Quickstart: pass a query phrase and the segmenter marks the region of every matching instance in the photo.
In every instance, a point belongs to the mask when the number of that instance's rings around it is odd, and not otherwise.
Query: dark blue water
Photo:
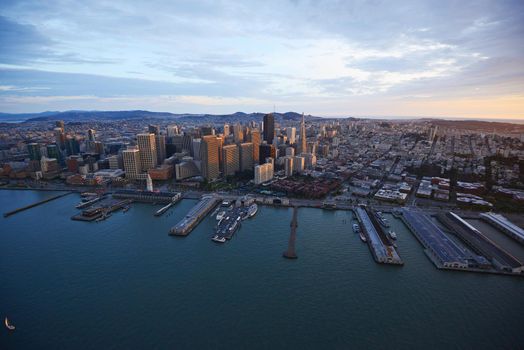
[[[367,248],[351,230],[351,212],[300,209],[297,242],[298,260],[290,261],[280,257],[287,245],[291,210],[261,207],[256,217],[245,222],[232,241],[220,246],[209,240],[215,220],[207,217],[187,238],[174,238],[167,235],[168,230],[190,209],[195,201],[183,201],[176,205],[171,215],[157,218],[152,215],[156,207],[139,203],[126,213],[118,213],[102,223],[71,222],[79,196],[71,195],[7,218],[0,218],[0,316],[8,315],[18,329],[10,334],[3,326],[0,332],[0,349],[88,349],[281,348],[292,349],[315,348],[484,348],[491,349],[524,347],[524,278],[440,271],[433,267],[412,235],[397,221],[392,220],[398,235],[399,251],[406,264],[403,268],[375,264]],[[0,191],[1,213],[56,193],[20,191]]]

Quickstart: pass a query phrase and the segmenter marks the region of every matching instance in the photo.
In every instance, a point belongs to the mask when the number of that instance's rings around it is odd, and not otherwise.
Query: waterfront
[[[282,259],[282,252],[287,248],[292,210],[260,206],[257,216],[246,221],[227,245],[217,245],[210,241],[216,219],[207,216],[187,237],[170,237],[167,233],[197,202],[184,199],[161,217],[152,216],[162,205],[136,204],[126,213],[119,212],[101,223],[76,222],[69,219],[78,211],[74,208],[80,197],[71,195],[0,220],[0,273],[3,282],[0,288],[0,311],[8,316],[17,327],[15,332],[0,331],[0,344],[6,344],[6,348],[137,348],[377,348],[515,348],[524,344],[524,336],[520,328],[524,305],[519,299],[524,291],[524,278],[437,270],[424,254],[422,247],[401,222],[389,215],[387,217],[398,236],[398,251],[405,264],[401,267],[376,264],[367,247],[351,229],[352,212],[299,208],[296,247],[298,260]],[[0,206],[4,212],[52,196],[57,193],[21,191],[0,191]]]

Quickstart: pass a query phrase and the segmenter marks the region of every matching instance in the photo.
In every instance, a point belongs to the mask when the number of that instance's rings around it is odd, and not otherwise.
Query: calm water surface
[[[80,196],[71,195],[7,218],[0,217],[0,316],[8,315],[18,329],[10,334],[3,326],[0,332],[0,349],[90,349],[279,348],[294,349],[317,348],[474,348],[481,349],[522,348],[524,344],[524,279],[511,277],[436,270],[423,253],[422,248],[401,222],[389,217],[398,235],[399,252],[406,264],[402,268],[375,264],[368,249],[351,230],[352,213],[300,208],[297,241],[298,260],[290,261],[280,257],[287,245],[292,210],[261,207],[255,218],[245,221],[233,240],[221,246],[209,241],[216,220],[208,217],[186,238],[175,238],[167,235],[168,230],[196,203],[185,199],[161,218],[154,217],[153,212],[160,207],[137,203],[126,213],[119,212],[100,224],[70,221]],[[0,191],[0,207],[2,212],[57,194],[50,192]]]

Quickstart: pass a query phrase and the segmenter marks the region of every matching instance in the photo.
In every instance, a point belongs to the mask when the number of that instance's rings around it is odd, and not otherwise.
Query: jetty
[[[64,193],[42,200],[37,202],[17,209],[4,213],[4,217],[8,217],[15,214],[32,208],[42,204],[61,198],[70,194],[74,192],[68,192]]]
[[[296,254],[295,248],[296,234],[296,230],[298,226],[297,217],[298,211],[297,207],[293,207],[293,216],[290,225],[291,228],[290,233],[288,245],[288,249],[283,253],[283,257],[287,259],[297,259],[298,257]]]

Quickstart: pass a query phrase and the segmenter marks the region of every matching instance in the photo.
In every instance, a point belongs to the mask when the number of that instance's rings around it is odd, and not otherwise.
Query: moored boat
[[[226,238],[218,235],[214,235],[211,239],[213,239],[211,240],[218,243],[222,243],[226,242]]]
[[[5,317],[4,323],[7,329],[12,331],[15,330],[15,326],[10,323],[7,317]]]
[[[395,240],[397,239],[397,236],[395,232],[391,230],[389,230],[388,233],[391,238]]]
[[[359,234],[360,238],[362,241],[363,242],[367,242],[367,240],[362,231],[360,231]]]

